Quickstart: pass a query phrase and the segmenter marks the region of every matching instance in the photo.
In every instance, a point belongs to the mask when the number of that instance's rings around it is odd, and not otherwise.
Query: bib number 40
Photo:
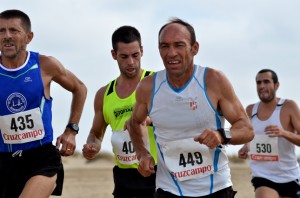
[[[127,154],[130,153],[134,153],[135,152],[132,142],[130,141],[126,142],[126,140],[123,144],[123,146],[122,151]]]

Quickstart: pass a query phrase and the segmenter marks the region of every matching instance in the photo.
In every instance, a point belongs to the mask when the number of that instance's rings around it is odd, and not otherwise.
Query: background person
[[[300,197],[300,172],[295,151],[295,145],[300,146],[300,113],[299,108],[293,100],[276,97],[276,93],[279,87],[279,83],[277,75],[272,69],[262,69],[256,76],[256,81],[257,93],[260,101],[254,104],[248,105],[246,109],[248,115],[251,119],[255,133],[255,137],[251,142],[244,145],[238,152],[240,158],[245,159],[249,156],[251,173],[253,177],[251,181],[255,189],[255,198],[262,198],[296,197]]]
[[[131,115],[135,100],[135,89],[140,80],[153,73],[152,72],[141,69],[141,58],[143,54],[143,48],[141,42],[141,37],[139,31],[135,28],[131,26],[121,26],[112,34],[112,44],[113,48],[111,52],[113,59],[117,61],[121,75],[106,85],[100,88],[96,94],[94,102],[94,110],[95,112],[93,124],[87,139],[86,143],[83,147],[83,154],[86,159],[90,160],[94,158],[96,154],[100,151],[101,145],[107,126],[110,125],[112,129],[112,134],[111,139],[113,150],[115,157],[115,166],[113,169],[114,180],[115,186],[113,194],[115,198],[142,198],[153,197],[155,189],[155,174],[146,179],[137,172],[138,162],[134,149],[129,136],[128,130],[124,130],[126,122]],[[156,159],[156,154],[154,138],[152,127],[147,128],[144,121],[143,130],[143,136],[147,142],[147,150],[151,152],[152,156]]]

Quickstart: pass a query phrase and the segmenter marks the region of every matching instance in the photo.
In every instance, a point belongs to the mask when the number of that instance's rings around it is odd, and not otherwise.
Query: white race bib
[[[262,161],[277,161],[279,160],[278,149],[278,137],[269,137],[266,135],[255,135],[254,139],[250,142],[250,152],[249,150],[250,158],[251,160]]]
[[[42,139],[44,137],[45,133],[43,124],[42,120],[42,116],[40,111],[39,108],[35,108],[30,110],[21,112],[14,114],[2,116],[0,116],[0,125],[2,136],[4,143],[9,144],[17,144],[30,142]]]
[[[165,163],[167,167],[171,173],[177,180],[182,181],[191,179],[204,177],[213,173],[213,164],[212,157],[210,153],[209,148],[205,145],[198,143],[200,142],[195,142],[193,138],[189,138],[191,139],[186,139],[169,142],[161,144],[160,143],[160,147],[163,153],[164,157]]]
[[[114,152],[118,160],[121,164],[130,165],[137,163],[138,163],[138,160],[132,143],[130,137],[129,133],[126,129],[125,131],[112,131],[111,141]]]

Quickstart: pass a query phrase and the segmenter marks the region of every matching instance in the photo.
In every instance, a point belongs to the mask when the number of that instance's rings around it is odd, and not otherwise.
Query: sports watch
[[[228,129],[221,128],[217,129],[217,130],[223,138],[224,140],[222,144],[223,145],[229,144],[228,143],[231,139],[232,138],[231,131]]]
[[[77,134],[78,134],[79,128],[78,124],[73,123],[69,123],[66,127],[66,128],[70,128],[71,129]]]

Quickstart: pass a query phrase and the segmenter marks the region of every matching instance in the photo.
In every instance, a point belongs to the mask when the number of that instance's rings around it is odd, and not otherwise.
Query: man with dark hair
[[[216,198],[232,198],[235,194],[232,187],[229,164],[224,145],[231,144],[243,144],[252,140],[254,135],[251,124],[229,81],[223,73],[214,69],[200,66],[194,64],[194,57],[198,52],[199,47],[193,27],[188,23],[176,18],[172,20],[161,28],[159,32],[159,50],[165,69],[157,72],[141,81],[136,91],[136,101],[130,122],[130,135],[140,163],[138,169],[141,174],[146,177],[155,173],[154,167],[154,160],[145,148],[142,136],[142,125],[148,114],[153,123],[158,152],[158,161],[156,177],[156,189],[155,198],[191,197]],[[225,118],[232,125],[230,130],[224,129]]]
[[[42,55],[36,52],[26,50],[27,46],[33,38],[33,34],[29,17],[23,12],[19,10],[7,10],[0,13],[0,49],[1,53],[0,60],[0,127],[1,131],[0,146],[0,198],[35,198],[48,197],[52,194],[61,196],[64,176],[63,167],[61,160],[61,155],[66,156],[73,155],[76,145],[75,137],[79,130],[78,126],[86,97],[87,90],[84,84],[72,73],[63,66],[58,60],[53,57]],[[65,131],[57,138],[56,147],[52,144],[53,139],[52,116],[51,108],[52,102],[52,98],[50,94],[50,86],[53,80],[65,89],[73,94],[70,116]]]
[[[152,198],[155,191],[155,174],[148,178],[145,178],[137,172],[138,162],[135,151],[131,142],[127,128],[126,122],[131,115],[135,100],[135,90],[140,80],[153,73],[152,72],[141,69],[141,58],[143,54],[143,48],[141,42],[141,37],[139,32],[136,28],[129,26],[123,26],[116,29],[112,36],[112,44],[113,48],[111,52],[113,59],[117,61],[120,70],[120,74],[117,78],[98,90],[95,97],[94,104],[94,108],[95,114],[93,124],[86,143],[83,148],[83,154],[86,159],[90,160],[94,158],[96,154],[100,151],[101,145],[107,126],[110,125],[112,130],[111,140],[115,157],[115,166],[113,169],[114,180],[115,186],[113,194],[115,198]],[[152,122],[147,118],[143,124],[143,137],[147,143],[146,148],[156,160],[156,148],[154,138],[153,130],[151,126],[146,127]]]
[[[250,161],[250,166],[252,177],[251,181],[255,189],[255,197],[258,198],[300,197],[300,173],[299,166],[295,152],[295,145],[300,146],[300,112],[296,103],[292,100],[280,98],[276,96],[279,85],[277,74],[273,70],[267,69],[262,69],[256,76],[256,82],[257,92],[260,102],[248,105],[246,109],[248,115],[251,119],[255,133],[255,137],[251,142],[244,145],[238,152],[240,158],[245,159],[249,157]]]

